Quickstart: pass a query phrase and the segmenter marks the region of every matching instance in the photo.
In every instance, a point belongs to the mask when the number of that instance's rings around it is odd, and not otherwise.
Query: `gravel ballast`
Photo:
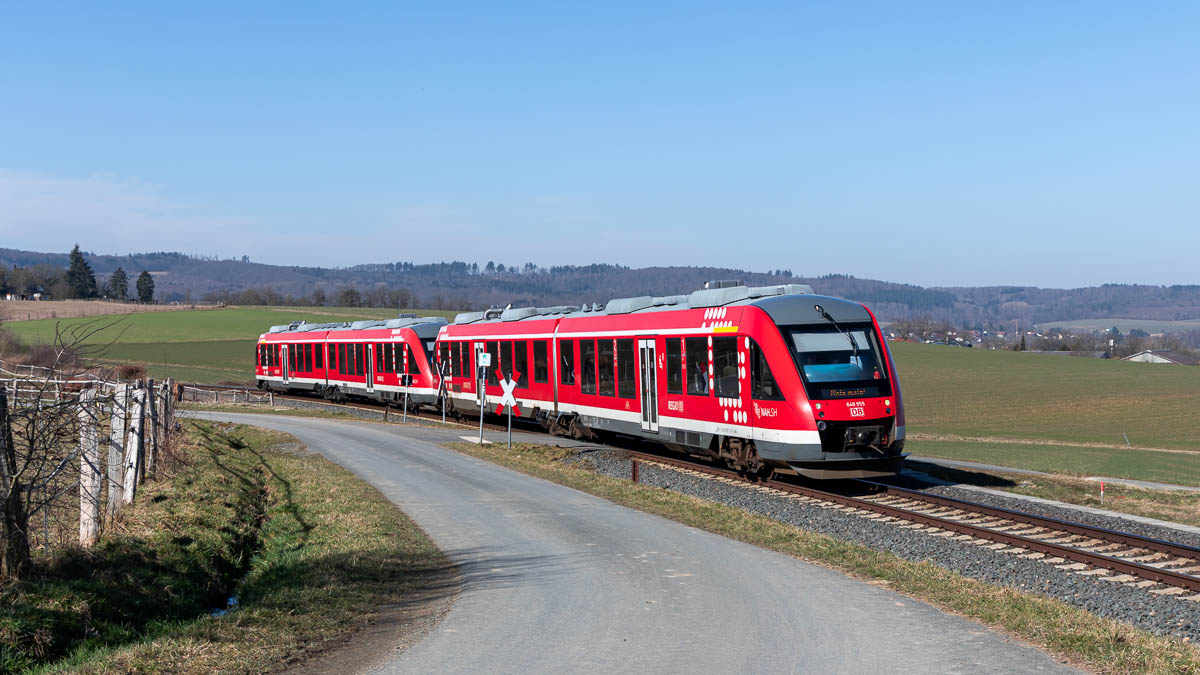
[[[1172,634],[1193,640],[1200,639],[1200,602],[1152,594],[1148,591],[1061,570],[1051,565],[944,537],[906,529],[773,494],[697,476],[642,462],[639,471],[641,483],[747,510],[787,524],[891,553],[914,562],[928,561],[965,576],[1054,598],[1098,615],[1124,621],[1156,634]],[[1195,545],[1196,536],[1132,521],[946,486],[925,487],[926,491],[967,500]],[[623,450],[586,449],[564,460],[606,475],[628,479],[631,474],[631,461]]]

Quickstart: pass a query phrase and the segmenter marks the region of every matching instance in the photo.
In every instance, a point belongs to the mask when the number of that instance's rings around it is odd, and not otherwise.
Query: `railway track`
[[[624,447],[636,465],[640,462],[788,496],[815,505],[937,536],[949,537],[1024,558],[1036,560],[1073,573],[1140,588],[1159,595],[1173,595],[1187,600],[1200,601],[1200,549],[1182,544],[911,490],[869,481],[859,481],[870,493],[858,495],[800,485],[784,480],[754,481],[737,472],[700,462]],[[276,399],[292,400],[334,408],[352,408],[387,414],[378,404],[331,402],[300,395],[276,394]],[[407,415],[428,421],[441,421],[440,414],[410,410]],[[484,423],[486,429],[504,431],[504,425]],[[464,424],[449,418],[445,422],[477,429],[477,424]],[[392,419],[402,413],[393,410]]]
[[[638,461],[789,496],[802,501],[903,528],[951,538],[1054,566],[1061,570],[1144,589],[1158,595],[1174,595],[1187,600],[1200,601],[1200,548],[931,494],[865,481],[858,481],[871,490],[867,495],[856,495],[804,486],[781,480],[753,482],[737,472],[647,452],[628,451]]]

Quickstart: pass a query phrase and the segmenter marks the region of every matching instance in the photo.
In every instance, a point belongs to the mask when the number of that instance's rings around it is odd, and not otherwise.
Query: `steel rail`
[[[974,525],[851,496],[775,480],[757,483],[734,471],[638,451],[629,451],[632,455],[645,462],[653,462],[733,479],[751,484],[760,484],[774,489],[896,518],[1032,551],[1200,593],[1200,578],[1103,554],[989,529],[985,526]],[[1156,549],[1158,540],[1036,516],[1008,510],[1009,514],[1024,516],[1030,520],[1041,520],[1048,529],[1062,530],[1056,523],[1070,525],[1075,531],[1071,533],[1108,541],[1107,533],[1119,535],[1124,539],[1113,543],[1138,542],[1138,546],[1155,552],[1170,553],[1193,559],[1200,558],[1200,549],[1164,541],[1167,550]],[[987,511],[1008,511],[964,501],[938,497],[937,500],[948,500],[943,505],[984,515],[993,515]],[[997,516],[1012,520],[1009,515]],[[922,502],[928,495],[920,495]]]

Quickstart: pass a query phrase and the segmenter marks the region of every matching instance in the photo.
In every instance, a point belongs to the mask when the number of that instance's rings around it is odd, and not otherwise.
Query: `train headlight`
[[[890,399],[885,399],[884,403],[885,405],[886,406],[890,406]]]

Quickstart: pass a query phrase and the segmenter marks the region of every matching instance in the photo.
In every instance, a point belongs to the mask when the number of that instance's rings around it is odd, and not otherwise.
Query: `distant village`
[[[1116,326],[1100,330],[1052,328],[1022,330],[1017,324],[1013,330],[961,329],[934,320],[918,318],[894,321],[884,326],[885,337],[889,340],[958,347],[1021,351],[1043,354],[1178,365],[1200,365],[1200,353],[1190,348],[1177,333],[1151,333],[1135,328],[1123,334]]]

